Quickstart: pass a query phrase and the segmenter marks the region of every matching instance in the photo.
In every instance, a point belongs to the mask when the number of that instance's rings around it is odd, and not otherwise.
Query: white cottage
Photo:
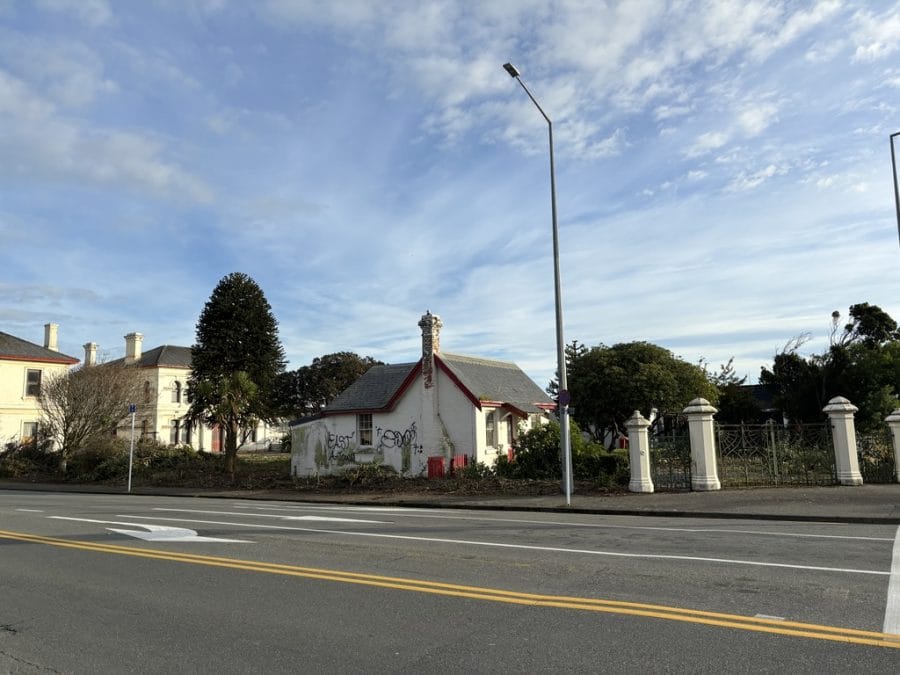
[[[292,424],[292,473],[296,476],[330,475],[363,464],[377,463],[392,467],[400,474],[411,476],[423,475],[436,458],[441,466],[459,466],[469,462],[494,463],[498,455],[509,453],[518,434],[546,421],[556,404],[514,363],[444,353],[440,351],[441,319],[428,311],[418,324],[422,330],[422,356],[417,362],[394,365],[374,366],[343,392],[318,415]]]

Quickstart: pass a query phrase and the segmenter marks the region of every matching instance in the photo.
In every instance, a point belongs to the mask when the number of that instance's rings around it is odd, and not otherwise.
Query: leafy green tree
[[[42,383],[39,402],[41,414],[40,425],[41,435],[52,440],[58,451],[61,469],[65,470],[68,460],[91,439],[103,435],[111,435],[118,423],[128,416],[128,404],[137,400],[139,389],[139,380],[135,369],[118,363],[110,363],[96,366],[84,366],[55,376]]]
[[[572,370],[574,362],[588,351],[586,346],[574,339],[571,343],[565,345],[564,350],[566,362],[567,375]],[[545,390],[555,402],[558,398],[559,382],[559,373],[557,369],[555,373],[554,379],[550,382]]]
[[[668,350],[647,342],[619,343],[611,347],[600,344],[573,360],[569,381],[574,417],[581,427],[589,430],[595,440],[613,443],[618,435],[624,432],[624,422],[638,409],[647,417],[654,407],[659,414],[680,413],[693,398],[702,397],[716,404],[717,392],[702,368],[679,359]]]
[[[504,456],[498,457],[496,468],[498,475],[507,478],[537,480],[561,479],[560,434],[560,426],[558,422],[552,421],[546,424],[540,425],[520,435],[513,444],[514,458],[511,462]],[[602,444],[586,441],[576,422],[572,421],[570,429],[570,435],[573,464],[573,472],[576,478],[596,480],[604,476],[611,483],[621,479],[622,474],[627,476],[627,461],[624,456],[607,452]]]
[[[897,322],[879,307],[868,303],[860,303],[850,306],[849,311],[851,321],[846,324],[840,337],[837,341],[838,346],[846,346],[860,342],[870,347],[884,344],[890,341],[900,340]],[[831,314],[836,329],[840,319],[840,313],[836,311]],[[834,344],[834,330],[832,340]]]
[[[278,404],[284,416],[298,416],[311,415],[319,412],[339,394],[374,365],[383,363],[369,356],[361,357],[355,353],[344,351],[315,358],[310,365],[280,374],[278,380]]]
[[[860,409],[856,416],[856,428],[866,431],[881,427],[885,416],[900,404],[900,337],[895,320],[877,306],[861,303],[850,307],[851,321],[845,325],[839,337],[836,331],[841,319],[838,311],[832,314],[833,325],[831,347],[822,354],[804,357],[796,353],[803,340],[793,340],[774,358],[772,370],[762,369],[759,381],[775,390],[775,403],[791,420],[799,422],[818,422],[824,419],[823,408],[833,396],[844,396]]]
[[[721,364],[716,372],[709,372],[708,362],[701,358],[700,365],[709,380],[716,387],[718,398],[716,420],[725,423],[762,422],[766,416],[760,404],[754,397],[749,388],[745,386],[746,376],[741,377],[735,373],[733,356],[725,364]]]
[[[234,475],[236,455],[242,432],[251,430],[259,421],[274,422],[278,417],[276,382],[285,365],[284,352],[278,337],[278,327],[270,306],[261,289],[248,275],[233,273],[224,277],[214,289],[199,318],[196,331],[196,342],[192,348],[192,372],[188,381],[189,419],[225,429],[225,470]]]

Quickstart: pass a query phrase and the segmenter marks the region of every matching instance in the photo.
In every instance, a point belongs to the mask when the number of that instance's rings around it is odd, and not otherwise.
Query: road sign
[[[136,404],[129,404],[129,411],[128,409],[129,414],[133,414],[136,413]]]

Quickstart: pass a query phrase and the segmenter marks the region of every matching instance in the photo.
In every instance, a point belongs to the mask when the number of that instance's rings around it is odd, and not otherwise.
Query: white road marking
[[[20,509],[15,509],[15,511],[22,512],[29,512],[42,513],[45,511],[38,509],[30,509],[18,508]]]
[[[131,527],[136,526],[146,528],[147,531],[131,530],[112,528],[105,528],[108,530],[149,541],[160,542],[164,541],[175,542],[207,542],[230,543],[253,543],[246,540],[207,537],[199,535],[195,530],[150,524],[140,523],[121,522],[58,516],[51,516],[47,518],[54,519],[102,524],[123,525]]]
[[[365,520],[333,517],[315,516],[305,515],[307,516],[274,516],[285,520],[300,521],[338,522],[355,523],[360,523],[389,524],[388,521]],[[235,514],[239,516],[243,514]]]
[[[889,576],[891,572],[875,570],[802,565],[748,560],[656,554],[626,553],[615,551],[609,551],[552,547],[471,540],[463,540],[388,534],[295,527],[283,525],[270,525],[182,518],[171,518],[159,516],[142,516],[146,518],[174,522],[198,523],[212,525],[223,525],[239,527],[315,533],[424,542],[536,551],[578,554],[625,558],[649,559],[715,563],[778,568],[819,571],[854,574]],[[121,515],[117,517],[130,517]]]
[[[468,516],[439,515],[428,513],[424,515],[414,514],[409,517],[449,520],[457,520],[481,522],[548,525],[578,528],[644,530],[699,534],[716,533],[782,537],[809,538],[894,542],[892,537],[875,537],[805,533],[716,528],[683,528],[652,526],[617,525],[613,524],[525,519],[495,518]],[[214,515],[254,515],[258,517],[275,518],[289,520],[302,518],[268,514],[253,514],[242,511],[235,512],[208,510],[167,508],[157,507],[153,511],[192,513]],[[311,508],[327,510],[356,510],[343,507],[316,507]],[[306,510],[301,507],[295,507],[290,510]],[[381,522],[379,521],[356,521],[360,522]],[[267,510],[280,510],[271,507]],[[258,509],[262,507],[246,507]],[[313,516],[306,518],[312,520]]]
[[[759,613],[754,615],[755,618],[759,618],[763,619],[779,621],[784,621],[785,617],[773,616],[774,615],[760,614]]]
[[[383,521],[317,516],[298,516],[255,513],[251,514],[243,512],[233,512],[210,510],[186,509],[164,508],[159,507],[152,509],[155,511],[202,514],[224,516],[248,516],[293,521],[301,520],[306,521],[335,522],[357,523],[380,524],[392,524],[392,521]],[[119,515],[117,517],[138,517],[140,516]]]
[[[883,631],[884,633],[900,635],[900,527],[898,527],[893,549],[891,570],[887,596],[887,601]]]

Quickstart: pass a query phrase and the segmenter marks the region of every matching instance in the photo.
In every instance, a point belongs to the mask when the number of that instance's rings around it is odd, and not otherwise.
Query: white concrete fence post
[[[649,493],[655,492],[651,476],[648,428],[651,423],[636,410],[632,416],[625,423],[628,433],[630,468],[630,479],[629,488],[630,492]]]
[[[692,489],[696,491],[710,491],[722,489],[717,473],[713,416],[718,411],[706,399],[698,398],[691,401],[688,406],[683,412],[688,418],[691,450],[692,470]]]
[[[831,423],[837,475],[838,482],[842,485],[856,486],[862,485],[863,481],[859,468],[855,428],[854,415],[858,409],[848,399],[838,396],[831,399],[823,410],[829,417]]]
[[[889,426],[893,439],[893,448],[895,467],[895,479],[900,484],[900,408],[893,411],[885,420]]]

